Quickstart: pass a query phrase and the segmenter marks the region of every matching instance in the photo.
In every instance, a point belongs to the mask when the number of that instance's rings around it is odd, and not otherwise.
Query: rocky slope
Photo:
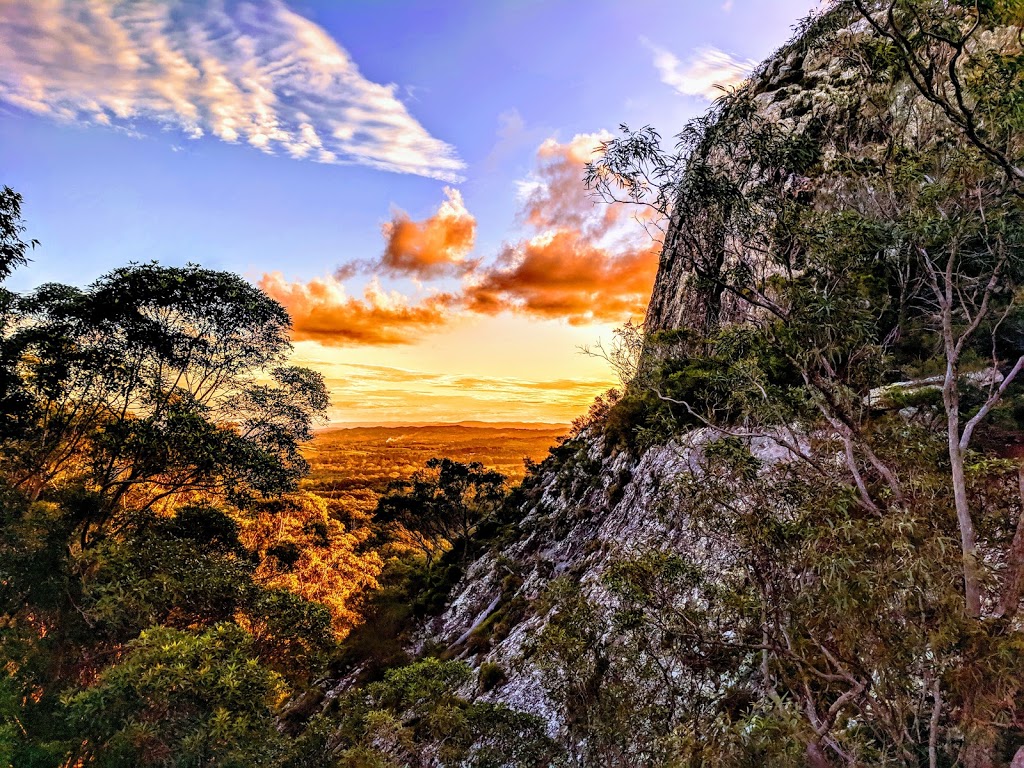
[[[495,547],[472,564],[452,595],[446,610],[425,627],[420,643],[441,644],[452,654],[478,665],[497,664],[505,674],[506,681],[483,697],[545,718],[556,731],[561,718],[547,698],[543,681],[531,659],[533,642],[549,618],[538,600],[553,580],[560,577],[580,583],[589,597],[600,604],[608,602],[600,579],[609,563],[655,550],[681,549],[693,544],[688,530],[672,512],[679,479],[685,474],[699,476],[705,468],[704,447],[723,435],[712,428],[701,428],[667,444],[652,446],[639,457],[622,450],[603,455],[603,438],[588,432],[569,445],[574,451],[553,461],[529,482],[531,497],[523,506],[515,540]],[[790,460],[807,445],[793,435],[782,432],[750,439],[751,452],[766,468]]]
[[[496,664],[506,679],[483,697],[544,717],[554,733],[560,727],[560,714],[548,699],[542,677],[532,657],[533,642],[549,619],[540,599],[553,580],[562,577],[581,583],[589,597],[599,603],[606,602],[600,578],[614,561],[654,550],[675,550],[692,545],[688,527],[670,512],[681,476],[703,472],[703,447],[722,435],[709,428],[698,428],[668,443],[652,445],[639,455],[627,450],[606,450],[600,429],[590,429],[567,445],[528,482],[529,497],[519,510],[520,522],[510,540],[501,542],[473,563],[455,589],[446,610],[423,628],[419,646],[440,646],[475,665]],[[870,100],[852,67],[828,42],[835,35],[864,33],[826,17],[762,65],[743,90],[763,119],[789,133],[827,133],[832,150],[850,140],[841,127],[849,124],[851,112],[867,109]],[[686,249],[698,241],[681,235],[681,228],[693,225],[677,216],[671,222],[645,325],[652,331],[691,327],[704,310],[704,298],[693,286]],[[769,467],[778,462],[790,461],[803,446],[801,441],[779,433],[750,438],[751,453]],[[728,120],[730,106],[723,104],[711,120]],[[716,159],[728,168],[734,160]],[[735,308],[729,320],[739,320]]]
[[[723,435],[708,427],[695,429],[638,451],[607,446],[598,423],[561,447],[526,484],[515,524],[475,561],[455,588],[445,611],[421,628],[418,649],[441,647],[450,655],[503,673],[482,697],[545,717],[553,733],[563,727],[562,714],[550,699],[535,654],[536,641],[551,617],[544,593],[558,578],[580,584],[593,603],[611,606],[601,578],[613,562],[653,550],[671,551],[699,545],[676,509],[681,478],[698,476],[705,470],[704,447]],[[751,198],[800,196],[816,205],[829,206],[844,194],[836,168],[854,162],[875,160],[884,155],[896,115],[914,114],[919,122],[908,121],[900,130],[921,131],[932,107],[907,83],[891,77],[865,82],[855,57],[871,52],[872,32],[851,14],[833,10],[806,27],[797,38],[761,66],[741,92],[717,106],[690,147],[710,167]],[[771,274],[761,254],[780,245],[769,207],[762,222],[748,216],[742,238],[736,234],[735,208],[683,186],[669,228],[646,322],[647,331],[698,330],[743,321],[750,310],[724,292],[714,295],[694,274],[694,263],[711,263],[716,275],[743,269],[755,275],[760,289],[770,296]],[[744,125],[759,125],[759,136],[813,147],[812,173],[767,165],[745,153],[748,137],[729,132],[738,113]],[[744,438],[765,472],[807,450],[806,441],[782,429]],[[981,46],[1002,46],[998,30],[979,37]],[[944,141],[937,132],[925,141]]]

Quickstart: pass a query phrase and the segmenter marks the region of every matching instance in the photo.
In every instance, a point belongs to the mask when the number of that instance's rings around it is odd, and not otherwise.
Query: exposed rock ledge
[[[537,609],[536,601],[553,579],[562,575],[578,580],[590,598],[602,606],[610,603],[600,581],[605,570],[614,560],[655,550],[670,551],[685,548],[690,542],[688,528],[666,514],[678,501],[678,480],[685,474],[702,475],[705,447],[725,434],[709,427],[691,431],[675,441],[652,447],[636,460],[627,451],[603,457],[601,437],[584,437],[577,456],[537,480],[540,496],[524,506],[519,538],[498,552],[489,552],[474,562],[456,587],[445,612],[425,626],[418,644],[439,643],[473,664],[496,662],[506,673],[509,681],[482,697],[543,717],[554,733],[560,726],[558,715],[547,698],[539,672],[530,658],[529,641],[539,636],[549,617]],[[745,439],[753,455],[767,468],[796,458],[796,452],[809,452],[808,440],[781,430]],[[482,626],[492,614],[516,600],[525,605],[524,616],[482,655],[475,654],[469,641],[474,630]],[[513,591],[508,588],[508,575],[515,571],[521,580]]]

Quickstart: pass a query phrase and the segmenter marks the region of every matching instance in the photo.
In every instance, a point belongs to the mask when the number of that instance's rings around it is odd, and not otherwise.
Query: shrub
[[[479,667],[478,678],[478,689],[483,692],[487,692],[492,690],[503,684],[507,681],[507,676],[503,668],[499,664],[492,662],[485,662]]]

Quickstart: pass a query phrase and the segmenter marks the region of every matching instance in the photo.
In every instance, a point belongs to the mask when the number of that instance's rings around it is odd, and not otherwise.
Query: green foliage
[[[481,691],[486,692],[490,691],[505,683],[508,678],[503,668],[499,664],[492,662],[484,662],[480,667],[478,673],[478,686]]]
[[[335,641],[328,609],[263,579],[263,550],[252,551],[242,540],[243,507],[257,497],[277,496],[293,487],[307,467],[298,450],[328,402],[320,375],[284,366],[289,320],[281,307],[240,278],[192,266],[170,269],[151,264],[117,269],[85,290],[50,284],[22,297],[4,292],[0,413],[0,653],[0,764],[54,768],[59,765],[272,765],[288,751],[273,719],[284,698],[318,674]],[[5,188],[2,198],[4,275],[21,263],[31,243],[21,240],[20,198]]]
[[[119,540],[109,539],[84,553],[79,564],[85,574],[85,609],[97,630],[119,639],[130,639],[148,627],[159,624],[185,629],[196,625],[213,624],[230,619],[243,599],[242,592],[250,584],[253,564],[247,560],[237,537],[237,527],[232,519],[217,509],[189,507],[170,518],[142,515],[126,538]]]
[[[288,348],[288,317],[279,305],[238,277],[195,267],[169,268],[150,263],[117,269],[85,290],[47,284],[17,301],[19,322],[4,339],[5,354],[15,361],[17,410],[6,414],[12,428],[4,433],[3,456],[14,482],[36,498],[78,488],[92,496],[79,524],[86,530],[102,528],[125,502],[143,507],[176,492],[215,490],[234,501],[290,489],[307,468],[297,446],[311,436],[311,423],[326,409],[326,392],[318,373],[281,365]]]
[[[336,736],[343,766],[420,764],[426,759],[439,766],[472,766],[480,768],[503,766],[532,766],[553,763],[559,751],[546,735],[540,719],[491,704],[467,701],[458,695],[457,690],[471,680],[472,672],[466,664],[429,658],[420,662],[388,671],[384,678],[346,696],[339,704],[340,728]]]
[[[515,593],[521,585],[521,580],[510,576],[502,586],[501,600],[492,612],[475,628],[466,641],[466,649],[478,657],[506,638],[514,628],[528,613],[528,604],[525,598]],[[454,652],[454,648],[449,652]]]
[[[610,412],[622,397],[622,393],[616,389],[611,389],[606,392],[597,396],[585,415],[577,418],[572,423],[568,437],[574,440],[595,427],[602,427],[607,421]]]
[[[242,622],[255,638],[252,646],[261,662],[292,680],[307,678],[319,668],[333,644],[329,616],[323,606],[306,601],[288,590],[269,589],[256,579],[257,560],[239,543],[237,522],[219,509],[192,506],[184,508],[171,518],[142,514],[124,538],[108,539],[84,552],[77,565],[82,573],[82,613],[94,635],[112,643],[128,642],[149,627],[158,626],[187,630],[236,620]]]
[[[26,241],[22,239],[25,231],[21,210],[23,197],[6,185],[0,191],[0,282],[6,279],[17,267],[26,265],[28,261],[27,252],[39,244],[36,240]]]
[[[444,554],[437,564],[429,564],[423,559],[395,558],[389,561],[380,576],[380,587],[367,595],[362,609],[363,620],[344,641],[334,667],[341,673],[361,668],[363,680],[378,677],[385,669],[409,663],[407,648],[418,622],[428,615],[434,615],[442,610],[450,592],[464,572],[453,550]]]
[[[635,394],[628,394],[618,400],[609,410],[603,425],[606,449],[638,447],[638,439],[642,430],[649,430],[657,424],[658,417],[671,411],[661,403],[655,394],[650,392],[642,392]]]
[[[129,645],[124,660],[101,674],[95,686],[67,698],[68,717],[83,740],[83,757],[98,766],[155,766],[196,764],[240,767],[267,764],[280,748],[271,713],[284,691],[281,679],[254,659],[252,637],[232,624],[221,624],[197,635],[167,628],[148,629]]]
[[[608,411],[604,426],[606,451],[620,446],[641,450],[654,443],[664,442],[682,429],[707,425],[735,423],[739,421],[775,423],[795,418],[804,406],[798,369],[787,349],[796,347],[796,340],[785,336],[790,330],[781,324],[772,324],[761,328],[729,326],[702,341],[685,332],[660,332],[650,335],[646,352],[648,359],[641,373],[626,392]]]
[[[381,525],[397,527],[399,534],[406,533],[422,551],[430,565],[435,554],[458,542],[462,544],[463,558],[467,554],[471,537],[479,524],[496,512],[507,494],[505,475],[485,468],[480,462],[461,463],[447,458],[431,458],[423,470],[415,472],[410,480],[397,481],[389,486],[389,492],[379,500],[375,514],[376,521]]]
[[[657,766],[669,763],[672,751],[671,733],[676,724],[673,713],[676,703],[674,690],[658,689],[648,683],[658,673],[645,660],[624,650],[621,633],[614,631],[603,612],[587,600],[577,585],[566,579],[553,581],[542,600],[542,610],[549,610],[547,624],[531,645],[530,651],[541,673],[548,696],[559,709],[565,721],[571,763],[585,766],[628,764],[640,766]],[[645,672],[637,675],[631,668],[617,663],[624,653]]]

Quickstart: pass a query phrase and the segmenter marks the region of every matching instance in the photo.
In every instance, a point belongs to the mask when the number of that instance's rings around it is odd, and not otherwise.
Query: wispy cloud
[[[143,130],[146,120],[194,138],[209,134],[228,142],[245,142],[261,151],[331,163],[357,163],[391,171],[457,181],[464,165],[451,146],[430,135],[396,95],[397,87],[367,81],[345,50],[318,25],[290,10],[281,0],[212,0],[198,3],[185,0],[0,0],[0,101],[52,118]]]
[[[486,414],[489,419],[523,419],[567,422],[584,410],[596,394],[612,386],[609,380],[580,378],[544,380],[495,376],[449,374],[421,370],[342,363],[322,363],[299,359],[305,364],[313,364],[324,371],[332,402],[332,417],[336,420],[394,420],[398,414],[409,420],[427,419],[454,420],[469,414]]]
[[[756,65],[756,61],[738,59],[714,47],[700,48],[685,62],[669,51],[643,38],[642,43],[654,54],[653,64],[659,73],[662,82],[684,95],[701,97],[712,100],[722,95],[724,89],[736,87],[742,84]],[[731,9],[731,3],[727,2],[722,8],[727,11]]]

